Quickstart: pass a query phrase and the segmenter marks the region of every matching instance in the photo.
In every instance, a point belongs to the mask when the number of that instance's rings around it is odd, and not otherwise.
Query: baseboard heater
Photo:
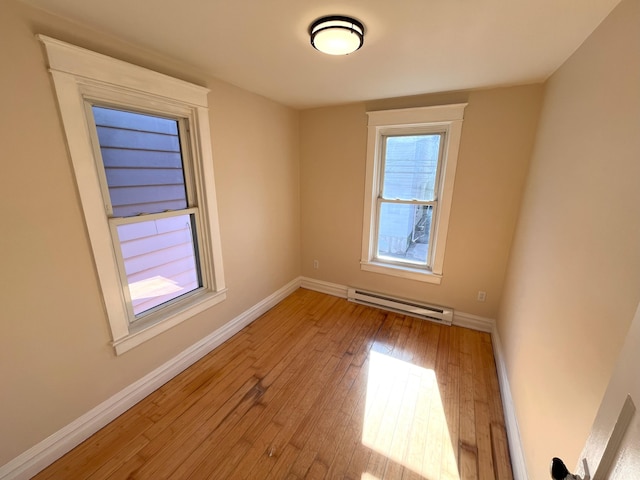
[[[378,293],[370,292],[354,288],[348,288],[348,294],[347,298],[349,301],[379,308],[399,313],[433,321],[451,326],[453,318],[453,309],[446,307],[430,305],[415,301],[390,296]]]

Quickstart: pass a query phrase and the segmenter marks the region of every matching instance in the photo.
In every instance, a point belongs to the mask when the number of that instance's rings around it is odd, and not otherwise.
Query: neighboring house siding
[[[147,116],[136,115],[136,124],[132,125],[127,112],[94,107],[94,114],[114,217],[121,217],[186,208],[186,197],[180,143],[177,121]],[[148,120],[145,125],[140,125],[140,119]]]

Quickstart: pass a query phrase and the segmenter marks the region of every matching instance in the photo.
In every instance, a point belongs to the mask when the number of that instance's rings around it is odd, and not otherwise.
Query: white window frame
[[[70,154],[110,327],[115,353],[119,355],[224,300],[226,295],[212,157],[207,96],[209,90],[165,75],[38,34],[46,50]],[[103,195],[101,162],[96,162],[96,156],[100,154],[95,141],[95,124],[89,106],[93,104],[181,119],[182,125],[189,125],[189,135],[181,136],[181,141],[188,141],[187,153],[192,184],[197,204],[189,206],[198,217],[198,252],[203,286],[176,300],[159,307],[149,314],[133,321],[128,293],[128,286],[118,267],[120,248],[114,243]]]
[[[453,192],[464,110],[467,103],[438,106],[368,112],[368,132],[361,265],[362,270],[436,284],[440,284],[442,279],[445,250]],[[424,268],[401,261],[381,261],[376,258],[378,219],[381,196],[381,183],[384,161],[384,141],[387,136],[428,134],[443,133],[438,170],[432,224],[432,234],[429,247],[430,268]]]

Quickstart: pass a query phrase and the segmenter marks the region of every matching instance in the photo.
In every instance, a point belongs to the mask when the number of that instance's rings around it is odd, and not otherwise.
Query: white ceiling
[[[216,77],[289,106],[300,108],[418,94],[529,83],[544,80],[568,58],[621,0],[250,0],[26,0],[29,4],[71,19],[190,64]],[[309,24],[319,17],[332,14],[352,15],[364,23],[366,34],[363,48],[349,56],[335,57],[322,54],[310,46],[307,31]]]

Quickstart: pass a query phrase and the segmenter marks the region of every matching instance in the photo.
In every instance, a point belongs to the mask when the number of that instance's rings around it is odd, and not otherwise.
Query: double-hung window
[[[445,246],[462,121],[465,104],[369,112],[364,224],[361,266],[365,270],[439,284],[442,276]]]
[[[42,36],[41,41],[45,44],[85,217],[116,353],[120,354],[223,300],[226,294],[223,272],[211,152],[206,89]]]
[[[187,135],[185,120],[161,117],[92,104],[87,115],[95,129],[94,148],[98,171],[102,181],[102,194],[122,283],[127,286],[123,291],[129,309],[128,313],[131,323],[137,322],[162,307],[202,287],[198,251],[199,211],[193,190],[187,152],[182,146]]]

